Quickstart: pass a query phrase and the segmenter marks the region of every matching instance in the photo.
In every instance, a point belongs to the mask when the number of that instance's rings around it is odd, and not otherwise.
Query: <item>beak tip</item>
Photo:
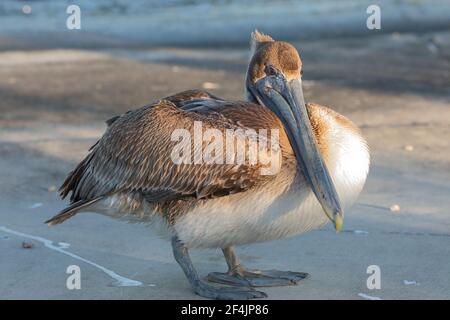
[[[342,216],[338,215],[335,218],[335,229],[337,234],[341,231],[343,224],[343,220]]]

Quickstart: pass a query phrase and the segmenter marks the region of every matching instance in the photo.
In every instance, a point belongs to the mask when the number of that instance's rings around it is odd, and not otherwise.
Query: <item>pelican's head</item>
[[[287,42],[275,41],[270,37],[255,31],[252,35],[252,55],[247,73],[246,88],[248,99],[266,107],[276,114],[283,124],[301,171],[309,182],[310,186],[328,218],[333,222],[337,233],[342,228],[343,216],[340,201],[331,177],[320,152],[312,129],[305,103],[302,88],[302,62],[296,48]]]

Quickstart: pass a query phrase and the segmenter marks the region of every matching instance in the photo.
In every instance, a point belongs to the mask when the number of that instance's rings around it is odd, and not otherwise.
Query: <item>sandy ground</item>
[[[247,51],[239,49],[222,50],[161,48],[149,50],[55,50],[0,53],[0,298],[77,299],[196,299],[180,269],[173,259],[169,245],[143,226],[117,222],[95,214],[80,215],[57,227],[48,227],[42,223],[66,205],[54,190],[105,129],[103,120],[171,93],[190,88],[209,88],[212,93],[229,98],[241,98]],[[308,234],[274,242],[245,246],[238,250],[244,263],[250,267],[271,268],[309,272],[312,277],[293,287],[263,289],[273,299],[365,299],[360,294],[387,299],[450,299],[450,150],[449,146],[450,128],[450,60],[449,33],[410,35],[397,34],[333,41],[310,41],[297,44],[304,59],[306,100],[330,106],[351,119],[362,128],[371,148],[372,166],[366,186],[356,205],[346,213],[345,231],[336,236],[330,226]],[[193,251],[193,259],[201,274],[226,269],[220,250]],[[368,265],[378,265],[381,270],[381,290],[369,290],[366,286]],[[81,268],[81,290],[68,290],[66,268],[75,264]],[[141,286],[117,286],[117,275],[141,282]],[[398,212],[389,210],[395,203],[401,208]],[[30,243],[33,248],[23,248],[23,242]]]

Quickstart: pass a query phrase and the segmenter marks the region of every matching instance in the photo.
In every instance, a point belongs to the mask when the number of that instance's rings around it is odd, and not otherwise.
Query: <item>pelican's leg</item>
[[[222,250],[228,265],[228,273],[220,273],[216,272],[208,274],[208,280],[214,282],[230,285],[239,286],[261,287],[268,286],[278,286],[295,285],[301,280],[306,278],[309,274],[302,272],[293,272],[289,271],[267,270],[263,271],[255,270],[247,270],[241,265],[233,247],[227,247]]]
[[[191,261],[187,248],[179,241],[178,237],[174,236],[172,239],[172,246],[175,259],[181,267],[189,281],[195,293],[203,297],[214,299],[222,299],[226,300],[237,299],[242,299],[263,298],[268,296],[263,292],[257,291],[251,288],[245,286],[243,287],[216,287],[205,282],[200,279]]]

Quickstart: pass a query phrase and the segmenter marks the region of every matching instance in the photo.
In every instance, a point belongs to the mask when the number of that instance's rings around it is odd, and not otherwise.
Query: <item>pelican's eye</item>
[[[264,71],[267,76],[273,76],[277,74],[277,71],[275,67],[271,65],[266,65],[266,66]]]

